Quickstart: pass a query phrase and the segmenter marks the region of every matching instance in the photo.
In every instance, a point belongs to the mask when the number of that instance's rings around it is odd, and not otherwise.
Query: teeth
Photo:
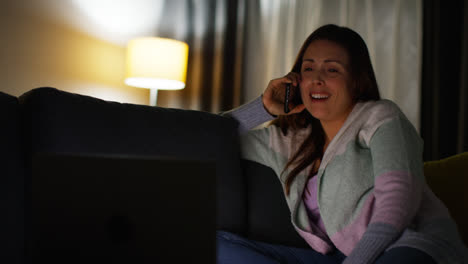
[[[324,99],[329,97],[328,95],[314,94],[310,95],[315,99]]]

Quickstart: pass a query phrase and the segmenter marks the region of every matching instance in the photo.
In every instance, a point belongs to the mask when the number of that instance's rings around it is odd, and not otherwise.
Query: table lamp
[[[188,45],[183,42],[171,39],[152,37],[142,37],[130,41],[127,48],[126,63],[126,74],[125,83],[130,86],[150,89],[150,105],[156,106],[157,96],[158,90],[174,90],[183,89],[185,85],[187,67],[188,53]]]

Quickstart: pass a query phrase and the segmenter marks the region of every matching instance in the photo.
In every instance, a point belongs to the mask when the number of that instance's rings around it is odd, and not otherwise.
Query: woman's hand
[[[292,102],[292,98],[294,98],[299,91],[300,75],[294,72],[290,72],[284,77],[271,80],[263,94],[262,100],[265,108],[270,114],[276,116],[281,115],[285,115],[296,114],[301,112],[306,108],[303,104],[296,105]],[[289,107],[290,111],[287,113],[284,112],[284,105],[286,84],[291,84],[291,87],[289,99]]]

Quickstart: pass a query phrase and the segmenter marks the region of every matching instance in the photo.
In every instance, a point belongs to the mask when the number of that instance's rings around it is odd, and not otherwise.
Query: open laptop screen
[[[216,173],[215,163],[190,160],[178,160],[167,158],[62,155],[46,154],[33,157],[31,193],[32,202],[31,229],[32,238],[27,245],[28,257],[35,262],[39,261],[67,263],[94,261],[104,261],[100,263],[188,263],[192,262],[215,263],[216,253],[215,231],[216,227],[215,199]]]

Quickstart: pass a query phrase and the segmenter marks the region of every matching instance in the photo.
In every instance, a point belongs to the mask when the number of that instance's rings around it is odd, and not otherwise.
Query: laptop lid
[[[202,263],[215,263],[216,255],[215,231],[216,227],[215,200],[215,164],[211,162],[163,158],[103,156],[90,156],[43,154],[33,157],[31,195],[32,200],[31,231],[32,237],[27,248],[28,254],[33,261],[40,261],[67,263],[97,261],[103,263],[186,263],[195,261]]]

